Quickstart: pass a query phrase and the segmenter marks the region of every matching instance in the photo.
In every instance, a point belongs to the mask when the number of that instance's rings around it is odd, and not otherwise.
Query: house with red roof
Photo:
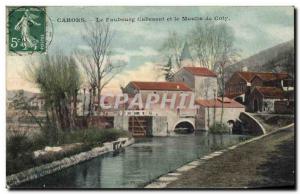
[[[235,72],[229,79],[225,84],[225,95],[226,97],[235,99],[238,101],[242,103],[244,103],[245,99],[245,95],[247,88],[247,86],[251,86],[251,81],[254,76],[255,76],[255,72]]]
[[[251,112],[256,112],[279,113],[282,111],[277,108],[276,109],[276,104],[280,104],[282,108],[282,103],[286,104],[287,105],[283,108],[286,108],[292,104],[292,106],[294,101],[293,97],[293,93],[286,91],[279,87],[265,86],[255,86],[251,91],[249,95],[249,99],[246,106],[246,111]],[[293,112],[293,106],[290,107],[290,111]]]
[[[196,128],[208,130],[210,126],[212,126],[216,120],[216,122],[220,122],[222,111],[222,102],[223,102],[224,111],[223,116],[223,120],[224,124],[225,122],[229,124],[235,122],[235,120],[239,118],[240,113],[245,111],[245,106],[236,101],[232,99],[226,97],[222,100],[222,98],[218,97],[220,98],[210,99],[199,99],[195,102],[198,107],[196,113],[195,120],[195,124]]]
[[[145,94],[152,93],[156,93],[158,94],[167,92],[172,93],[177,92],[192,92],[192,89],[186,84],[182,82],[156,82],[136,81],[132,81],[128,83],[128,84],[125,88],[126,93],[134,95],[135,94],[140,93]]]
[[[159,100],[150,107],[155,112],[160,112],[161,115],[168,115],[167,111],[171,111],[177,114],[181,114],[184,112],[189,112],[190,115],[194,115],[195,110],[190,110],[187,108],[179,108],[181,109],[175,108],[180,106],[181,96],[182,94],[186,95],[185,100],[187,104],[194,103],[193,93],[192,89],[188,87],[185,83],[181,82],[148,82],[136,81],[132,81],[125,87],[124,92],[129,95],[129,103],[136,94],[141,94],[141,98],[144,104],[145,103],[150,94],[156,94],[159,96]],[[170,100],[174,97],[174,103],[172,106],[172,103],[167,101],[164,109],[160,108],[164,98]],[[134,109],[141,109],[138,107],[134,107]]]
[[[214,98],[217,94],[218,88],[217,79],[217,75],[212,71],[207,68],[203,67],[182,67],[181,69],[177,71],[174,75],[174,81],[179,82],[183,82],[191,88],[195,94],[195,97],[198,98],[205,99],[209,99]]]
[[[259,86],[278,87],[289,87],[289,89],[293,89],[293,84],[294,84],[292,80],[293,80],[291,76],[290,76],[286,73],[275,73],[265,72],[263,73],[256,73],[254,77],[251,80],[251,85],[252,87]]]
[[[235,72],[229,79],[226,83],[225,86],[225,96],[236,100],[241,103],[246,104],[247,104],[247,96],[250,91],[251,87],[252,89],[256,86],[259,86],[276,87],[288,90],[292,89],[293,91],[293,80],[287,73],[283,73],[261,72],[249,72],[245,71],[247,72]]]

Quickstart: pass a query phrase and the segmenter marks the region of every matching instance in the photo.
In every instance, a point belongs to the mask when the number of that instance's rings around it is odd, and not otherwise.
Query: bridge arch
[[[195,127],[194,123],[188,120],[181,120],[176,123],[175,124],[173,130],[175,132],[182,133],[180,132],[185,133],[193,133],[195,131]]]

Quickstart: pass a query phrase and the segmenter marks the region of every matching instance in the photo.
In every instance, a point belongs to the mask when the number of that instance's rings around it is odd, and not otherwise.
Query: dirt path
[[[284,131],[280,131],[273,134],[230,151],[209,160],[205,163],[197,167],[182,174],[179,179],[169,184],[167,188],[246,188],[244,187],[253,188],[284,187],[295,188],[295,169],[294,126]]]

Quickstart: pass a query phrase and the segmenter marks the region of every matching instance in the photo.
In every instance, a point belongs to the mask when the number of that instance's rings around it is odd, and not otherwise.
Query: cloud
[[[121,53],[130,57],[137,56],[141,56],[146,57],[159,55],[159,53],[157,51],[150,47],[139,47],[139,49],[137,50],[127,50],[123,48],[116,48],[115,51]]]
[[[111,58],[112,61],[122,61],[128,63],[130,59],[130,57],[126,55],[112,55]]]

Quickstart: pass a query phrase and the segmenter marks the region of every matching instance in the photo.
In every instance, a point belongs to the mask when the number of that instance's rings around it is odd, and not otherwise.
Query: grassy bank
[[[268,132],[270,132],[277,128],[281,127],[286,126],[294,122],[294,115],[290,115],[286,114],[287,115],[269,114],[253,114],[252,116],[258,120],[263,126],[266,130]]]
[[[185,172],[167,186],[169,188],[249,188],[277,188],[275,187],[291,188],[295,188],[295,150],[294,131],[293,127],[288,128],[290,129],[282,130],[258,140],[239,147],[207,161],[201,165],[191,170]]]
[[[123,130],[115,129],[94,129],[77,130],[72,132],[65,133],[61,132],[58,136],[58,143],[52,146],[60,146],[65,149],[59,152],[50,152],[43,156],[44,157],[35,158],[33,152],[37,150],[43,150],[48,144],[47,140],[43,135],[38,135],[33,137],[29,137],[27,133],[23,131],[14,132],[7,140],[7,146],[6,163],[7,175],[13,174],[39,165],[47,163],[67,157],[81,152],[90,150],[94,147],[101,146],[105,142],[114,141],[121,137],[128,137],[131,135],[129,133]]]

